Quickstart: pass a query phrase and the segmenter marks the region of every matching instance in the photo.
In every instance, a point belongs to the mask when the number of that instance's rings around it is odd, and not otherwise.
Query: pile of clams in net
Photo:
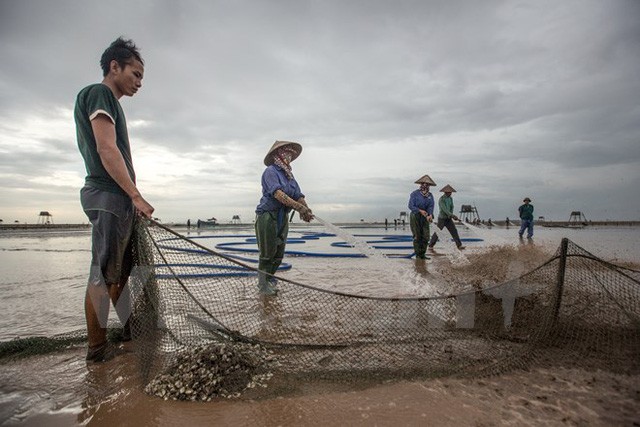
[[[146,393],[168,400],[210,401],[216,398],[230,398],[239,397],[243,391],[257,387],[265,387],[272,374],[268,371],[269,367],[278,365],[272,353],[260,345],[234,342],[217,342],[209,345],[189,348],[178,355],[174,363],[153,379],[145,388]]]

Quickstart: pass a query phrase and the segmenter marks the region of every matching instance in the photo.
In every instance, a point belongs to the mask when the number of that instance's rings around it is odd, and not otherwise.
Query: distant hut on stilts
[[[480,223],[480,218],[476,206],[472,205],[461,205],[460,212],[460,221],[475,224]]]
[[[588,225],[587,219],[586,218],[584,214],[580,211],[572,211],[569,218],[568,225],[571,227],[583,227],[587,225]]]
[[[53,224],[53,215],[51,214],[47,211],[42,211],[39,213],[38,222],[36,223],[43,225],[49,224]]]

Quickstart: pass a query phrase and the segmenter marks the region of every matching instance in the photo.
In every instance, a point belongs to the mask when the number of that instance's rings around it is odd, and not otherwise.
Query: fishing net
[[[636,372],[640,369],[640,272],[605,262],[564,238],[554,256],[538,268],[503,283],[455,295],[435,297],[387,298],[351,295],[333,291],[320,283],[312,285],[277,277],[278,296],[264,296],[259,292],[257,269],[229,255],[207,248],[156,223],[137,228],[137,266],[129,283],[134,302],[132,329],[139,352],[147,392],[167,399],[210,400],[216,397],[259,396],[285,390],[293,384],[315,379],[366,380],[392,377],[454,375],[489,375],[537,363],[580,363],[594,367]]]
[[[248,260],[207,248],[155,222],[136,224],[134,252],[135,266],[127,287],[131,303],[130,323],[143,384],[149,394],[166,399],[206,401],[221,397],[261,398],[290,393],[314,381],[348,381],[349,385],[391,378],[411,378],[449,375],[474,376],[498,374],[512,369],[554,364],[638,374],[640,369],[640,271],[610,264],[564,238],[554,256],[538,267],[510,280],[457,287],[469,290],[445,296],[393,298],[346,294],[332,290],[331,284],[314,281],[313,285],[276,276],[278,296],[265,296],[259,292],[257,269]],[[47,338],[34,337],[0,343],[0,362],[86,343],[84,330]],[[120,328],[111,324],[110,339],[118,342]]]

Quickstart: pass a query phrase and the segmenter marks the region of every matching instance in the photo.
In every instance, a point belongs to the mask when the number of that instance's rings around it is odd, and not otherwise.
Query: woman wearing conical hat
[[[283,141],[276,141],[264,158],[264,163],[267,167],[263,173],[261,181],[262,185],[262,197],[256,209],[255,231],[259,250],[259,288],[262,293],[268,295],[275,295],[277,291],[274,286],[276,280],[273,276],[280,265],[284,255],[288,232],[288,215],[292,209],[299,212],[301,220],[309,222],[313,219],[313,213],[306,203],[305,197],[292,173],[291,164],[300,154],[302,150],[301,145],[295,142]]]
[[[450,185],[448,184],[439,191],[444,193],[439,199],[438,205],[439,207],[439,212],[437,224],[437,227],[441,230],[446,227],[454,240],[458,249],[462,251],[465,247],[463,246],[458,234],[457,230],[453,221],[459,219],[454,213],[454,206],[451,194],[457,191]],[[432,250],[439,239],[437,233],[434,232],[429,243],[429,249]]]
[[[430,234],[430,224],[433,219],[434,197],[429,191],[430,186],[436,183],[426,174],[414,182],[420,185],[420,188],[412,192],[409,199],[408,207],[410,211],[410,226],[413,237],[413,243],[416,259],[427,259],[425,255]]]

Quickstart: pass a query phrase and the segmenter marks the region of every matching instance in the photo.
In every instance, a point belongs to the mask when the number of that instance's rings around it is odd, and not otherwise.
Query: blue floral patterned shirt
[[[411,192],[408,206],[409,210],[413,213],[418,214],[420,209],[426,211],[429,215],[433,215],[434,204],[434,200],[433,196],[431,192],[427,193],[425,197],[419,189]]]
[[[274,197],[274,193],[279,189],[283,191],[288,196],[297,201],[304,196],[295,178],[289,179],[281,168],[276,165],[270,165],[264,170],[262,177],[262,197],[256,209],[256,214],[261,214],[265,212],[269,212],[278,211],[285,206]]]

